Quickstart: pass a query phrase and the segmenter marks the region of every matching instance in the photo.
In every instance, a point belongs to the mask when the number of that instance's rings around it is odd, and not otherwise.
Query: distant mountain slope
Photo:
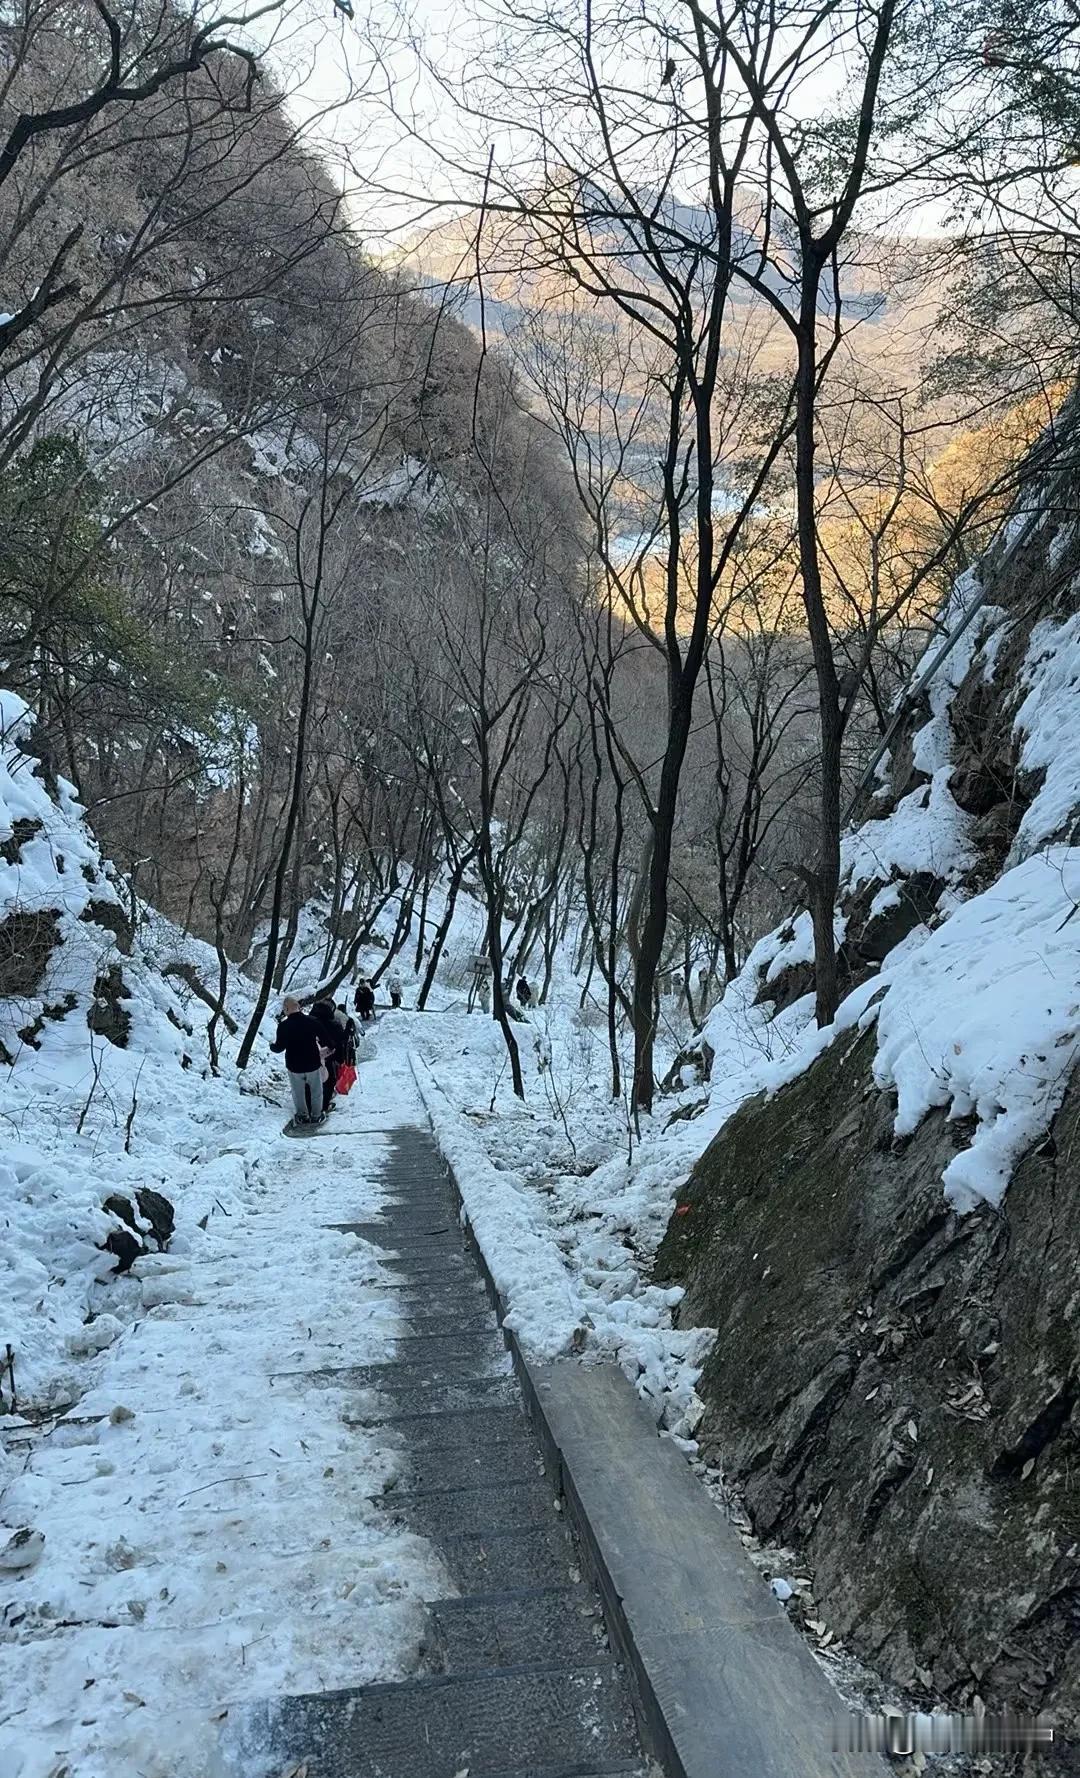
[[[454,303],[462,319],[475,328],[483,323],[494,336],[514,337],[531,311],[560,301],[556,279],[542,261],[526,221],[488,218],[481,229],[479,213],[470,211],[416,232],[389,256],[389,263],[416,274],[433,299]],[[843,317],[853,360],[911,378],[917,367],[934,317],[935,299],[923,242],[875,241],[869,236],[855,245],[840,273]],[[774,225],[768,256],[761,253],[761,222],[748,212],[735,229],[734,259],[760,274],[769,289],[789,302],[798,294],[795,256],[778,247]],[[611,217],[615,206],[597,191],[593,239],[597,252],[648,286],[652,277],[625,225]],[[768,303],[737,278],[732,283],[732,304],[743,328],[755,323],[765,345],[764,369],[784,360],[788,344]],[[707,213],[693,205],[671,201],[659,208],[661,233],[666,223],[673,241],[685,238],[709,246],[712,223]],[[834,313],[834,290],[831,275],[824,279],[820,301],[823,316]],[[477,275],[478,231],[483,304]],[[601,324],[621,326],[613,311]],[[673,246],[673,263],[678,264],[681,254]]]

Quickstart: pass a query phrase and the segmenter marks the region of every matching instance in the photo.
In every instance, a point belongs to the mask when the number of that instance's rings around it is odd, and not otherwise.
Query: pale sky
[[[349,194],[357,231],[376,252],[387,249],[424,219],[425,203],[476,203],[478,190],[468,190],[427,143],[441,145],[451,153],[460,146],[472,167],[481,167],[491,145],[497,160],[514,152],[509,131],[489,144],[479,127],[466,131],[446,98],[429,81],[417,80],[415,60],[406,46],[377,56],[363,9],[369,0],[357,0],[357,18],[352,22],[330,10],[330,0],[317,0],[303,27],[284,33],[272,52],[296,116],[309,124],[322,152]],[[439,63],[452,74],[476,29],[475,14],[465,0],[410,0],[407,24],[395,18],[395,0],[383,0],[373,15],[387,45],[395,28],[423,35],[438,52]],[[947,223],[944,203],[922,205],[908,219],[905,232],[938,235]],[[823,72],[813,72],[800,99],[800,110],[810,103],[818,112],[826,108],[832,80]],[[386,93],[391,77],[396,109],[416,118],[420,140],[410,139],[401,122],[392,116]],[[429,208],[427,220],[438,219],[438,208]]]

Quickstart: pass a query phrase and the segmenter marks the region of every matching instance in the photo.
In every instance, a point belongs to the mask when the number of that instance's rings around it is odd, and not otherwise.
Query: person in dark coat
[[[324,1085],[324,1113],[333,1108],[338,1070],[345,1060],[347,1047],[346,1034],[336,1017],[332,1000],[318,999],[312,1005],[311,1016],[317,1027],[328,1077]]]
[[[531,1004],[532,996],[530,985],[525,977],[521,976],[518,980],[516,989],[518,1001],[522,1008],[526,1008]]]
[[[355,995],[355,1005],[363,1023],[374,1021],[375,1001],[374,991],[369,981],[362,976],[357,985]]]
[[[357,1050],[359,1033],[355,1022],[349,1013],[345,1003],[338,1003],[336,1010],[336,1016],[344,1031],[346,1042],[346,1062],[355,1067],[357,1059]]]
[[[292,997],[285,999],[283,1011],[279,1018],[275,1039],[270,1046],[272,1053],[284,1054],[294,1105],[294,1121],[303,1124],[320,1122],[324,1114],[320,1045],[320,1027],[315,1019],[302,1011],[298,1001]]]

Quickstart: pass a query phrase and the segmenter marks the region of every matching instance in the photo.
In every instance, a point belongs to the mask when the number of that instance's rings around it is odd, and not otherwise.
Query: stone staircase
[[[384,1506],[408,1528],[430,1539],[458,1593],[432,1603],[424,1675],[406,1681],[245,1705],[225,1731],[238,1770],[255,1778],[278,1778],[297,1769],[310,1778],[639,1778],[651,1769],[640,1751],[627,1674],[609,1649],[596,1594],[581,1572],[577,1549],[555,1499],[484,1284],[460,1228],[453,1194],[430,1136],[405,1128],[396,1134],[387,1169],[388,1199],[378,1223],[339,1224],[386,1250],[409,1331],[397,1342],[392,1362],[309,1375],[306,1386],[356,1389],[357,1414],[402,1450],[402,1474]],[[259,1749],[259,1771],[244,1760],[243,1746]]]

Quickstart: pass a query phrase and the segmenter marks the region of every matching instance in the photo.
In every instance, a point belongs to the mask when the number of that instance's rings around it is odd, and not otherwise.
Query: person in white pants
[[[318,1123],[323,1115],[322,1061],[319,1028],[315,1020],[302,1011],[299,1001],[291,997],[285,1000],[275,1039],[270,1046],[272,1052],[284,1054],[295,1111],[295,1121],[299,1123]]]

